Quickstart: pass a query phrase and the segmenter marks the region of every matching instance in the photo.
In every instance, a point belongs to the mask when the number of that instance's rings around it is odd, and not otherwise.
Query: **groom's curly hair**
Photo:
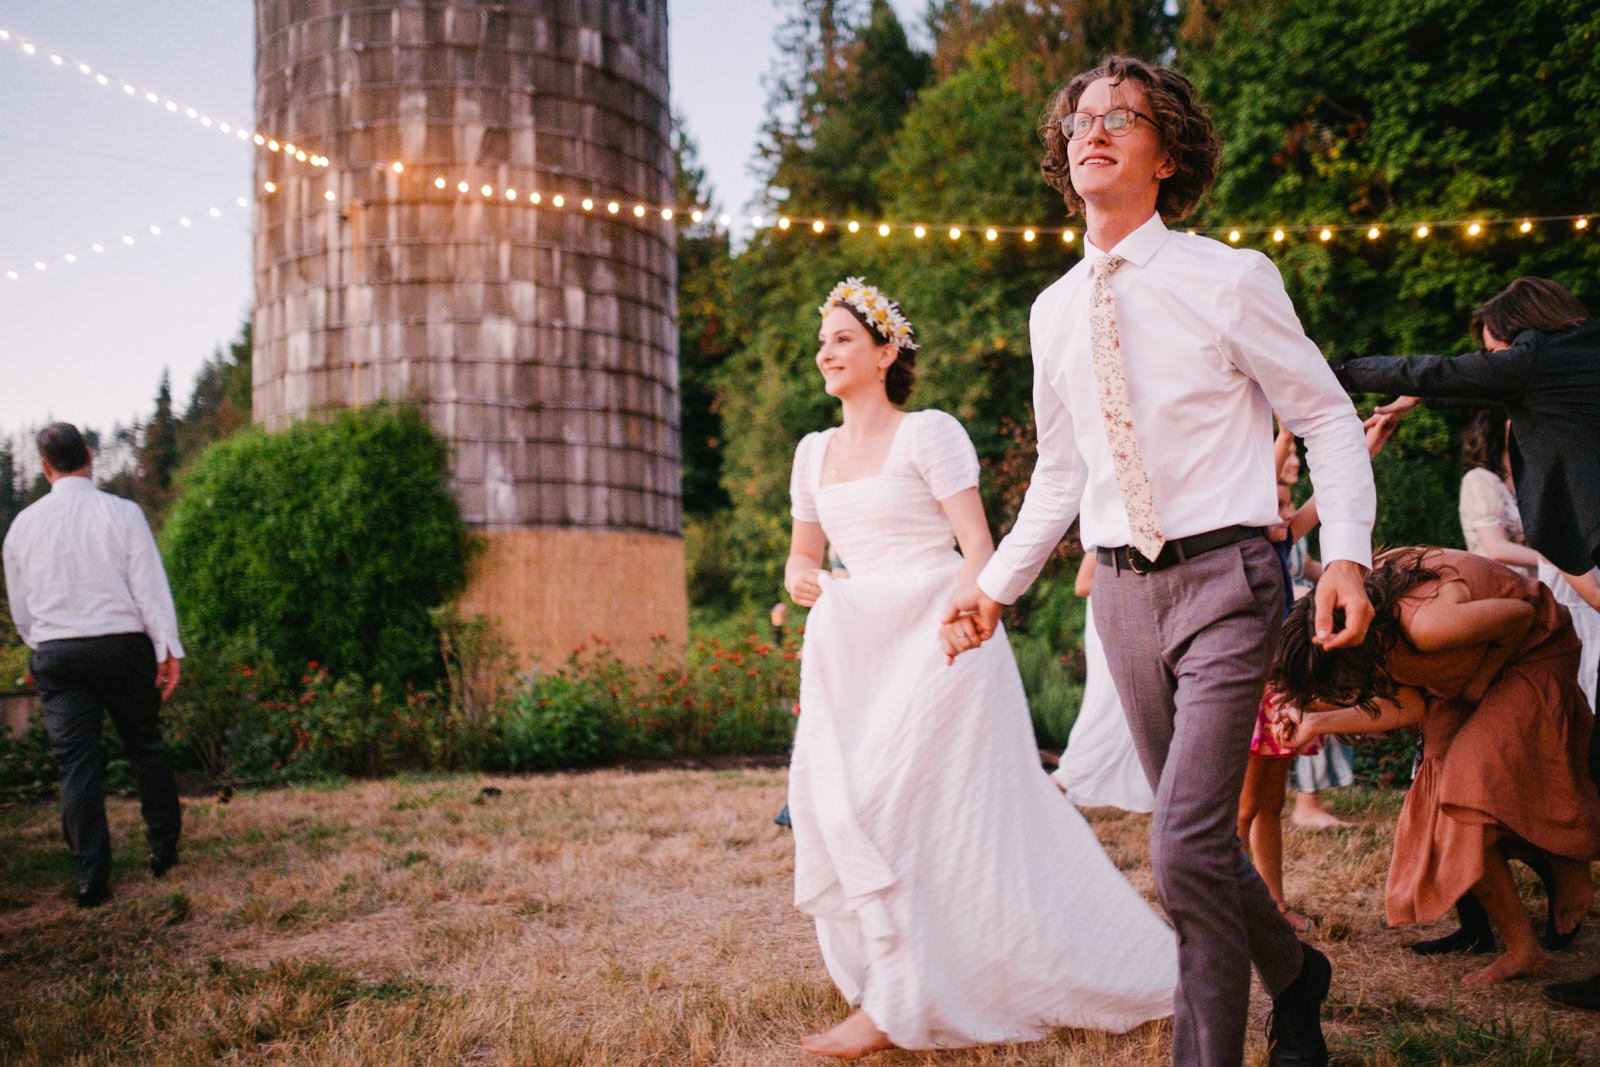
[[[1038,130],[1045,147],[1041,170],[1048,184],[1059,191],[1072,214],[1083,215],[1085,204],[1072,185],[1068,157],[1068,139],[1059,127],[1059,120],[1076,109],[1086,88],[1101,78],[1110,78],[1116,85],[1131,80],[1143,90],[1164,149],[1170,153],[1177,169],[1161,182],[1156,209],[1164,220],[1180,220],[1190,213],[1214,183],[1221,155],[1221,144],[1213,124],[1191,81],[1177,71],[1127,56],[1113,55],[1098,67],[1081,73],[1052,96]]]

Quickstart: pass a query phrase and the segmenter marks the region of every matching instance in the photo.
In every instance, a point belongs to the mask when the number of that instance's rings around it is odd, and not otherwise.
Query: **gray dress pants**
[[[111,867],[111,849],[104,802],[101,740],[103,715],[108,711],[133,769],[152,856],[174,855],[181,827],[181,813],[174,775],[165,754],[158,719],[161,697],[155,686],[156,667],[153,646],[145,634],[120,634],[43,642],[30,658],[30,670],[38,687],[51,748],[59,763],[63,835],[77,861],[79,890],[107,881]]]
[[[1096,570],[1091,598],[1096,623],[1139,756],[1156,796],[1151,832],[1151,855],[1158,896],[1179,937],[1179,976],[1174,1005],[1173,1063],[1233,1067],[1242,1062],[1252,962],[1270,995],[1280,994],[1298,975],[1304,960],[1302,947],[1246,855],[1237,836],[1237,812],[1264,675],[1280,627],[1284,601],[1282,568],[1270,544],[1264,538],[1241,541],[1144,576],[1103,563]]]

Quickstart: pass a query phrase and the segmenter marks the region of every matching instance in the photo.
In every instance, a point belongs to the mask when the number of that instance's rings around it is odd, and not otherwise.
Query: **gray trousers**
[[[108,880],[111,867],[111,848],[104,802],[101,738],[103,718],[108,710],[133,769],[152,856],[174,855],[181,828],[181,812],[174,776],[164,751],[158,720],[161,699],[155,687],[156,665],[153,646],[145,634],[118,635],[43,642],[30,658],[30,670],[39,689],[44,719],[52,750],[59,763],[63,836],[77,861],[80,890]]]
[[[1237,812],[1265,670],[1279,630],[1284,600],[1281,565],[1265,538],[1243,541],[1144,576],[1103,564],[1096,569],[1091,597],[1095,620],[1139,756],[1156,796],[1151,832],[1151,855],[1158,896],[1179,937],[1179,975],[1174,1004],[1173,1063],[1233,1067],[1242,1062],[1252,962],[1270,995],[1280,994],[1297,976],[1305,959],[1299,942],[1246,855],[1237,836]]]

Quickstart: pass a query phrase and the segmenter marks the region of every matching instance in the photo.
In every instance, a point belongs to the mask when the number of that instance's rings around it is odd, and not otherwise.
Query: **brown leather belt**
[[[1167,568],[1202,554],[1251,538],[1265,536],[1264,528],[1239,525],[1233,525],[1216,530],[1166,542],[1155,559],[1148,559],[1136,549],[1129,546],[1096,549],[1099,564],[1114,567],[1117,571],[1128,570],[1136,574],[1144,574]]]

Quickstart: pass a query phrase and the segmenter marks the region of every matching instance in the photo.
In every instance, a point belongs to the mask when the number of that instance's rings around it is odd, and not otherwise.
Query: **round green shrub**
[[[435,683],[442,673],[437,632],[429,613],[464,587],[468,539],[457,503],[448,489],[448,450],[415,410],[384,405],[319,421],[304,421],[278,433],[255,429],[212,445],[182,474],[181,489],[162,532],[161,544],[185,636],[201,648],[247,639],[284,679],[295,677],[309,660],[325,664],[337,676],[356,674],[393,691]]]

